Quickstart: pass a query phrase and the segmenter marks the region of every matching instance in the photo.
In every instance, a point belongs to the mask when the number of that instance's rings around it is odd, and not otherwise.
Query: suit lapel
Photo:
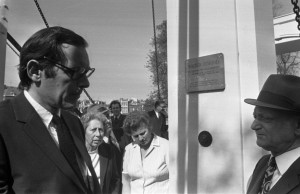
[[[83,139],[82,135],[76,133],[80,132],[80,130],[74,130],[79,128],[81,127],[77,125],[81,123],[75,123],[74,120],[71,119],[72,117],[64,112],[64,111],[61,112],[62,116],[65,121],[67,126],[70,130],[70,132],[71,134],[78,151],[82,157],[90,172],[93,178],[93,185],[96,187],[92,190],[96,191],[94,190],[98,191],[99,189],[99,184],[93,167],[91,161],[90,157],[84,144],[85,140]]]
[[[47,129],[42,121],[40,117],[25,97],[23,93],[18,96],[12,101],[15,112],[16,118],[19,121],[25,123],[23,130],[40,148],[45,155],[47,155],[50,160],[68,177],[79,187],[84,191],[85,191],[83,187],[78,178],[66,160],[63,156],[59,149],[50,135]]]
[[[256,194],[260,191],[264,175],[266,169],[262,170],[258,173],[256,177],[252,177],[251,182],[252,182],[251,185],[252,185],[251,190],[248,191],[247,194]]]
[[[104,183],[104,179],[107,169],[108,162],[108,158],[102,156],[105,155],[110,154],[108,153],[102,153],[102,152],[106,152],[106,150],[105,149],[101,149],[101,152],[100,149],[97,150],[99,150],[100,166],[100,178],[101,184],[100,184],[102,189],[103,189]],[[99,147],[102,146],[101,144]]]
[[[267,165],[268,159],[270,156],[269,154],[259,161],[259,164],[256,164],[259,166],[258,169],[255,169],[254,173],[251,178],[251,180],[247,194],[256,194],[260,191],[264,176],[265,172],[267,168]]]
[[[269,192],[269,194],[285,193],[289,193],[289,191],[290,191],[298,185],[300,184],[299,176],[300,174],[300,158],[298,158],[283,175],[278,181],[271,189]]]

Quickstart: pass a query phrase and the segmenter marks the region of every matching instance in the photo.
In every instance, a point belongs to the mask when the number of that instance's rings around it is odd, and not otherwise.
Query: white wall
[[[187,1],[173,0],[167,0],[168,59],[169,109],[170,157],[171,165],[170,169],[171,187],[170,193],[226,193],[231,194],[244,192],[247,180],[251,173],[257,160],[261,155],[261,150],[256,146],[254,134],[250,129],[253,107],[244,103],[243,99],[248,97],[256,98],[260,87],[269,74],[276,72],[274,37],[272,11],[272,1],[248,0],[239,1],[235,0],[226,0],[222,1],[214,0],[191,0]],[[224,91],[201,93],[186,93],[185,84],[185,59],[205,56],[217,53],[224,53],[225,80],[226,87]],[[203,147],[198,143],[197,136],[202,131],[209,131],[213,137],[213,144],[209,147]]]

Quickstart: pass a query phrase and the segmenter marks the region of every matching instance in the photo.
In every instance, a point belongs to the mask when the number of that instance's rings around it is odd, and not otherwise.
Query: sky
[[[148,54],[151,48],[150,43],[153,36],[152,4],[152,0],[38,0],[40,6],[44,14],[49,26],[61,26],[72,30],[85,38],[90,45],[87,49],[90,60],[90,66],[97,69],[90,79],[90,86],[87,90],[91,97],[95,100],[99,100],[109,102],[114,99],[129,98],[146,99],[150,93],[154,88],[151,82],[149,70],[145,68]],[[7,14],[8,23],[7,30],[21,46],[22,46],[29,37],[37,31],[46,27],[33,0],[6,0],[9,7]],[[5,85],[12,86],[17,86],[19,82],[18,71],[17,73],[18,57],[8,46],[6,52]],[[166,20],[166,0],[154,0],[155,20],[156,25],[160,24],[163,20]],[[81,99],[87,99],[86,95],[82,94]]]

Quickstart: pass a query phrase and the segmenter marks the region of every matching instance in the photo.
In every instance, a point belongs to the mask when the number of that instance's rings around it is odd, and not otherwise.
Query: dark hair
[[[133,134],[131,133],[137,131],[140,127],[145,126],[150,130],[152,130],[151,126],[150,125],[150,118],[148,114],[146,112],[142,111],[132,111],[134,112],[130,112],[126,117],[124,121],[123,128],[124,132],[129,135]]]
[[[121,110],[121,104],[118,100],[114,100],[110,103],[109,108],[112,109],[112,105],[114,104],[118,104]]]
[[[88,45],[84,38],[72,31],[63,27],[55,26],[56,27],[45,28],[41,30],[32,35],[25,43],[22,48],[20,54],[19,75],[21,81],[19,85],[25,88],[29,88],[32,82],[32,80],[28,77],[27,72],[27,63],[33,59],[38,61],[42,64],[41,68],[45,68],[45,75],[48,77],[53,77],[57,74],[53,71],[53,65],[46,65],[50,63],[44,59],[45,56],[55,61],[60,62],[64,65],[67,60],[64,53],[62,49],[62,44],[69,44],[74,46],[86,48]]]
[[[155,106],[156,109],[157,107],[158,106],[162,104],[165,104],[165,102],[161,100],[157,100],[159,101],[156,101],[154,106]]]

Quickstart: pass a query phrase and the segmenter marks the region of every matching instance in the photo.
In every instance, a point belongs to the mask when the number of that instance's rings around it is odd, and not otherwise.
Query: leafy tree
[[[300,53],[298,50],[297,52],[287,53],[279,55],[278,54],[276,62],[277,64],[277,73],[280,74],[284,74],[297,75],[299,70],[300,58]]]
[[[154,36],[152,39],[150,44],[153,48],[149,51],[147,64],[145,66],[151,73],[150,79],[152,80],[152,84],[155,86],[155,90],[153,91],[149,94],[149,98],[147,99],[149,103],[159,99],[163,100],[167,102],[168,96],[167,72],[167,23],[165,19],[162,23],[156,26],[156,34],[157,56],[157,62],[156,59],[155,45],[155,41]],[[160,89],[158,96],[158,84]],[[158,77],[157,74],[157,68],[158,70]]]
[[[145,100],[144,105],[144,111],[148,111],[146,112],[153,110],[154,108],[155,98],[152,97],[154,96],[150,94],[148,98]]]

